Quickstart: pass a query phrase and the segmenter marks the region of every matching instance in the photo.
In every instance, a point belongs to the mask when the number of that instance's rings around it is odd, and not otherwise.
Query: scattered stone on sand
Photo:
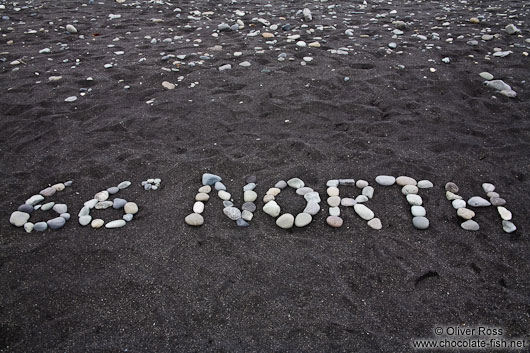
[[[516,228],[515,224],[510,221],[506,220],[503,220],[502,223],[503,229],[506,233],[510,233],[514,232],[517,228]]]
[[[335,216],[328,216],[326,219],[327,224],[331,226],[331,227],[338,228],[342,226],[343,225],[343,221],[342,218]]]
[[[204,224],[204,220],[203,216],[197,213],[192,213],[185,217],[185,221],[188,225],[195,226],[199,226],[203,224]]]
[[[89,224],[91,222],[92,218],[90,215],[84,215],[79,217],[79,224],[83,226],[85,226]]]
[[[297,178],[293,178],[289,180],[288,179],[287,183],[289,186],[296,189],[301,188],[305,186],[304,182],[301,179]]]
[[[508,24],[505,28],[506,32],[511,35],[521,32],[519,28],[512,24]]]
[[[482,72],[478,75],[482,78],[488,81],[493,80],[494,76],[491,73],[487,72]]]
[[[354,207],[354,211],[358,214],[357,215],[363,219],[368,221],[374,218],[375,215],[374,214],[372,210],[371,210],[366,206],[362,204],[357,204],[352,207]]]
[[[118,219],[120,220],[115,220],[111,221],[106,224],[105,223],[105,228],[110,229],[120,228],[126,225],[126,221],[122,219]]]
[[[499,214],[503,220],[507,220],[508,221],[512,219],[512,214],[509,210],[504,207],[498,205],[497,210]]]
[[[57,217],[47,221],[48,227],[55,230],[62,228],[65,224],[66,223],[66,219],[62,217]]]
[[[133,214],[133,215],[137,213],[138,211],[138,207],[136,203],[132,202],[127,202],[124,206],[124,210],[126,214]]]
[[[472,197],[467,201],[468,205],[472,206],[473,207],[486,207],[491,205],[491,203],[483,198],[478,196],[473,196],[475,197]]]
[[[426,217],[420,216],[416,217],[413,217],[413,226],[418,229],[423,230],[428,228],[429,226],[429,221]]]
[[[480,227],[478,223],[472,220],[467,220],[461,224],[461,228],[468,231],[475,231],[479,230]]]
[[[382,229],[382,224],[380,219],[378,218],[374,218],[367,222],[367,223],[369,227],[373,229],[378,230]]]
[[[91,223],[91,227],[95,229],[101,228],[104,224],[104,221],[101,219],[93,219]]]
[[[277,201],[269,201],[271,202],[267,202],[263,207],[263,211],[269,215],[273,217],[277,217],[280,214],[281,210],[280,206],[275,202]]]
[[[72,24],[67,24],[66,27],[66,31],[72,34],[74,34],[78,33],[78,32],[75,26],[71,25]]]
[[[475,217],[475,212],[469,209],[465,208],[458,208],[457,211],[457,215],[462,218],[466,220],[469,220]]]
[[[173,83],[167,81],[163,81],[162,84],[163,87],[169,90],[171,90],[175,89],[176,85]]]
[[[311,223],[312,219],[312,217],[310,214],[303,212],[301,213],[299,213],[296,217],[294,223],[296,227],[304,227]]]
[[[392,176],[382,175],[380,175],[375,178],[376,183],[383,186],[389,186],[393,185],[396,181],[396,178]]]
[[[240,210],[238,208],[231,206],[223,208],[223,212],[226,216],[232,220],[236,220],[240,218],[241,218],[242,215]]]
[[[30,214],[24,212],[16,211],[11,214],[10,219],[10,223],[15,226],[17,227],[21,227],[29,220],[30,216]]]
[[[445,186],[445,190],[450,192],[454,194],[458,193],[459,189],[459,188],[456,184],[452,182],[447,182]]]
[[[276,223],[277,226],[284,229],[288,229],[292,228],[294,223],[295,219],[293,215],[288,213],[286,213],[277,218]]]
[[[407,195],[406,196],[407,202],[411,205],[421,206],[423,202],[421,197],[419,195],[413,194],[409,194]]]

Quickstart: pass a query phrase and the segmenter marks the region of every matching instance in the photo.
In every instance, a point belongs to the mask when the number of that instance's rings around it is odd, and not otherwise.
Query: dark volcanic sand
[[[530,248],[528,239],[530,203],[530,111],[528,42],[528,1],[408,2],[371,2],[363,9],[355,2],[341,0],[303,4],[291,1],[247,2],[186,1],[170,4],[101,2],[86,7],[77,1],[40,1],[13,3],[2,0],[0,14],[11,18],[0,22],[0,124],[1,162],[0,215],[0,351],[5,352],[252,352],[409,351],[412,338],[431,337],[435,325],[487,325],[504,328],[508,336],[530,336]],[[349,209],[343,209],[344,227],[335,230],[325,224],[326,206],[307,229],[280,230],[262,210],[261,197],[277,180],[300,177],[324,197],[328,178],[368,179],[375,188],[375,198],[367,204],[383,221],[383,230],[373,231]],[[258,176],[259,208],[249,228],[239,229],[223,215],[217,196],[206,205],[204,226],[192,229],[184,223],[203,172],[221,174],[239,206],[245,175]],[[27,233],[8,224],[9,215],[26,199],[48,185],[71,179],[74,186],[49,199],[67,203],[72,217],[63,230]],[[124,228],[116,230],[82,228],[75,217],[85,200],[125,179],[135,184],[117,196],[139,203],[140,213]],[[512,212],[518,231],[506,235],[494,206],[476,211],[481,230],[465,232],[442,188],[447,181],[457,182],[464,197],[484,196],[480,184],[492,181]],[[376,187],[374,179],[378,174],[403,175],[434,181],[435,188],[422,192],[431,224],[427,231],[414,230],[406,201],[398,187]],[[246,37],[251,30],[268,31],[254,17],[292,26],[291,32],[276,31],[277,44],[270,47],[261,36]],[[519,96],[509,99],[484,86],[478,74],[486,70],[511,85]],[[244,30],[211,35],[223,21],[233,25],[237,8],[246,11]],[[291,190],[278,197],[283,209],[297,214],[305,205]],[[321,48],[299,48],[285,37],[297,33],[308,43],[320,36]],[[151,176],[163,178],[162,190],[146,192],[137,185]],[[308,5],[315,17],[307,29],[295,12]],[[393,19],[410,23],[403,36],[392,40]],[[162,56],[187,54],[178,73],[163,70],[178,67]],[[121,212],[108,210],[96,214],[107,221],[121,217]],[[521,36],[507,34],[503,27],[512,22],[522,30]],[[505,58],[491,57],[495,47],[514,52]],[[488,42],[479,39],[488,27],[498,37]],[[187,18],[193,10],[214,11],[214,15]],[[321,24],[336,26],[309,34],[305,31]],[[64,33],[69,22],[79,29],[77,36]],[[31,217],[32,222],[51,217],[40,210]],[[200,65],[187,65],[199,60],[199,52],[212,55]],[[162,88],[162,81],[179,83],[175,91]],[[333,54],[328,49],[351,48],[348,55]],[[307,66],[299,65],[305,55],[315,57]],[[234,68],[220,73],[217,68],[230,62]],[[277,61],[283,51],[296,60]],[[388,42],[397,42],[397,50],[387,52]],[[468,22],[473,15],[481,18],[480,25]],[[59,82],[48,82],[49,76],[63,76]],[[355,31],[351,39],[343,33],[349,27]],[[477,47],[465,44],[469,39],[479,40]],[[18,71],[9,63],[21,58]],[[109,20],[107,14],[121,14],[121,18]],[[440,40],[432,40],[431,32],[440,33]],[[51,48],[51,54],[38,54],[43,48]],[[63,100],[77,94],[74,104]],[[262,47],[266,52],[257,55],[254,47]],[[169,44],[161,40],[183,36]],[[152,45],[146,35],[161,41]],[[252,67],[237,65],[247,59]],[[80,97],[81,88],[93,89]],[[208,49],[222,44],[222,51]]]

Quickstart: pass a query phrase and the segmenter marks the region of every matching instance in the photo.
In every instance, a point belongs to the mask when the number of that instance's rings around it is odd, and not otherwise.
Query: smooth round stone
[[[389,186],[393,185],[396,181],[396,178],[392,176],[384,175],[380,175],[375,178],[376,183],[382,186]]]
[[[119,192],[120,189],[117,187],[111,187],[106,190],[109,194],[113,195],[111,194],[117,194],[115,193]]]
[[[309,201],[306,206],[303,212],[303,213],[307,213],[311,215],[316,215],[320,210],[320,206],[318,202],[313,201]]]
[[[338,196],[330,196],[332,197],[328,197],[327,200],[328,205],[332,207],[335,207],[340,205],[340,197]]]
[[[425,217],[414,217],[412,221],[415,228],[420,229],[420,230],[427,229],[429,226],[429,220]]]
[[[423,202],[421,197],[419,195],[413,194],[409,194],[407,195],[406,196],[407,202],[411,205],[421,206]]]
[[[354,208],[354,210],[359,216],[360,217],[365,220],[368,221],[374,218],[375,215],[374,214],[368,207],[362,204],[357,204],[353,206]]]
[[[283,181],[285,180],[281,180],[275,184],[275,188],[282,189],[286,188],[287,186],[287,182]]]
[[[124,189],[130,186],[131,184],[131,182],[129,181],[124,181],[120,183],[119,183],[117,187],[121,190],[122,189]]]
[[[209,199],[209,195],[205,193],[198,193],[195,198],[196,201],[208,201]]]
[[[493,192],[495,190],[495,186],[493,184],[489,183],[484,183],[483,182],[482,187],[484,191],[484,192],[488,193],[489,192]]]
[[[124,207],[127,202],[125,199],[120,198],[116,198],[113,201],[113,205],[111,206],[115,209],[120,209]]]
[[[330,207],[329,210],[329,215],[334,216],[340,216],[340,208],[338,207]]]
[[[276,198],[272,195],[265,195],[263,199],[263,202],[266,203],[267,203],[274,200]]]
[[[469,209],[465,208],[459,208],[457,211],[457,215],[462,218],[468,220],[472,219],[475,215],[475,212]]]
[[[308,193],[304,195],[304,199],[308,202],[314,201],[315,202],[320,203],[321,201],[321,200],[320,196],[318,192],[313,191],[313,192]]]
[[[248,184],[255,184],[257,180],[257,177],[253,175],[246,177],[245,182]]]
[[[512,219],[512,214],[509,210],[504,207],[498,205],[497,210],[499,214],[503,220],[507,220],[508,221]]]
[[[92,218],[90,215],[79,216],[79,223],[80,225],[85,226],[89,224],[91,222]]]
[[[362,189],[370,185],[369,184],[366,180],[357,180],[355,185],[356,185],[357,188]]]
[[[71,180],[64,182],[64,186],[67,187],[71,186],[73,183],[73,181]],[[55,185],[60,185],[61,183],[57,184]],[[60,191],[59,188],[58,191]]]
[[[87,206],[83,206],[79,212],[78,215],[78,217],[86,216],[89,215],[90,211],[90,208]]]
[[[248,222],[252,220],[253,218],[253,213],[247,210],[244,210],[243,209],[241,218],[247,221]]]
[[[34,206],[44,200],[44,197],[41,195],[34,195],[25,201],[26,205],[27,204]]]
[[[467,220],[461,224],[461,228],[468,231],[475,231],[479,230],[480,227],[478,223],[472,220]]]
[[[421,189],[428,189],[433,187],[434,186],[432,182],[428,180],[421,180],[419,181],[418,182],[417,187]]]
[[[124,214],[122,217],[122,219],[126,221],[127,222],[133,221],[132,220],[134,216],[132,215],[134,214]]]
[[[62,228],[65,224],[66,223],[66,219],[62,217],[57,217],[47,221],[48,227],[55,230],[58,229]]]
[[[226,190],[227,189],[225,185],[224,184],[220,182],[216,182],[214,185],[215,190],[219,191],[224,190]]]
[[[223,181],[222,180],[222,178],[216,175],[208,173],[204,173],[202,177],[202,184],[205,185],[213,185],[217,182]]]
[[[106,191],[102,191],[95,194],[94,199],[98,200],[99,201],[104,201],[108,199],[109,197],[109,193]]]
[[[42,211],[47,211],[51,209],[52,209],[55,204],[54,202],[49,202],[47,203],[42,205],[41,208]]]
[[[246,202],[242,205],[242,209],[251,212],[255,212],[256,208],[256,205],[252,202]]]
[[[30,216],[28,213],[19,211],[15,211],[11,214],[10,219],[10,223],[15,226],[17,227],[21,227],[29,220]]]
[[[328,180],[326,184],[327,187],[337,187],[339,184],[339,180]]]
[[[45,222],[36,222],[33,229],[36,231],[42,232],[47,230],[48,226],[49,225]]]
[[[95,206],[99,201],[96,199],[92,199],[90,200],[85,202],[84,205],[85,206],[89,208],[90,209],[94,208]]]
[[[328,186],[327,191],[328,196],[338,196],[340,192],[338,188],[336,187],[329,187]]]
[[[301,188],[305,186],[304,182],[301,179],[297,178],[292,178],[287,181],[287,184],[291,187],[297,189]]]
[[[501,196],[496,192],[488,192],[487,195],[487,197],[492,198],[497,198]]]
[[[511,233],[515,231],[517,229],[514,223],[510,222],[512,221],[503,220],[502,222],[503,230],[507,233]]]
[[[256,185],[255,183],[250,183],[246,184],[243,188],[243,191],[251,191],[255,189]]]
[[[453,193],[449,191],[446,191],[446,196],[447,200],[451,201],[454,200],[462,199],[463,198],[459,195]]]
[[[312,217],[310,214],[303,212],[301,213],[299,213],[296,217],[294,223],[296,227],[304,227],[311,223],[312,219]]]
[[[95,229],[100,228],[104,225],[104,221],[101,219],[93,219],[91,223],[91,227]]]
[[[364,195],[360,195],[356,197],[355,200],[356,203],[363,203],[368,201],[368,197]]]
[[[403,195],[413,194],[417,194],[419,191],[418,187],[413,185],[404,185],[401,191]]]
[[[56,189],[52,187],[48,187],[40,191],[40,193],[42,196],[49,197],[55,194],[57,190]]]
[[[67,222],[71,217],[71,215],[70,214],[66,212],[67,213],[62,213],[61,212],[60,217],[64,218]]]
[[[204,219],[203,216],[197,213],[192,213],[185,217],[185,221],[188,225],[193,226],[199,226],[203,224],[204,223]]]
[[[126,225],[126,221],[122,219],[118,220],[114,220],[110,222],[105,225],[105,228],[110,229],[120,228]]]
[[[280,206],[275,202],[277,201],[269,201],[271,202],[267,202],[263,207],[263,211],[269,215],[273,217],[277,217],[280,214],[281,210]]]
[[[97,203],[95,207],[95,209],[99,210],[106,209],[113,206],[113,202],[108,200],[104,201],[102,201]]]
[[[486,207],[491,205],[491,203],[483,198],[478,196],[473,196],[475,197],[471,197],[468,201],[468,204],[473,207]]]
[[[289,229],[293,227],[295,219],[293,215],[288,213],[286,213],[277,218],[276,223],[277,226],[284,229]]]
[[[338,228],[342,226],[343,224],[343,219],[337,216],[328,216],[326,220],[327,224],[331,226],[331,227]]]
[[[228,207],[233,206],[233,203],[230,201],[223,201],[223,207]]]
[[[226,216],[232,220],[236,220],[240,218],[241,218],[241,212],[238,208],[231,206],[223,208],[223,212]]]
[[[205,193],[207,194],[211,192],[211,187],[210,185],[207,185],[200,187],[198,190],[199,193]]]
[[[194,203],[193,208],[193,212],[199,214],[200,214],[204,211],[204,207],[205,207],[204,203],[200,201],[198,201]]]
[[[281,191],[281,189],[275,188],[270,188],[266,193],[266,195],[270,195],[275,196],[279,195]]]
[[[17,210],[21,212],[28,213],[28,214],[33,212],[34,208],[32,205],[28,204],[23,204],[19,206]]]
[[[236,220],[236,222],[237,226],[242,227],[248,227],[249,225],[249,223],[245,220],[242,218],[240,218]]]
[[[226,201],[230,200],[231,196],[231,194],[223,190],[219,190],[218,193],[218,197],[222,200]]]
[[[374,218],[367,222],[367,223],[369,227],[373,229],[378,230],[382,229],[382,224],[380,219],[378,218]]]
[[[417,181],[414,179],[410,177],[406,176],[400,176],[396,178],[396,183],[401,186],[409,185],[413,185],[415,186],[417,185]]]
[[[138,211],[138,207],[136,203],[132,202],[127,202],[124,207],[124,210],[126,214],[133,214],[133,215],[137,213]]]
[[[424,207],[420,206],[411,206],[411,214],[415,217],[423,217],[426,215],[426,211]]]
[[[304,196],[309,193],[314,192],[314,190],[312,188],[308,187],[303,187],[296,190],[296,194]]]
[[[452,182],[447,182],[445,186],[445,190],[450,192],[454,194],[458,193],[459,189],[459,188],[456,184]]]
[[[66,29],[69,33],[74,34],[78,32],[76,28],[72,25],[71,24],[67,24]]]
[[[494,197],[490,199],[491,204],[494,206],[502,206],[506,204],[506,201],[503,199],[499,197]]]
[[[491,79],[492,81],[494,77],[491,73],[487,72],[483,72],[479,73],[479,76],[484,79],[490,81]]]
[[[465,208],[467,205],[466,201],[465,201],[461,199],[457,199],[452,201],[452,205],[454,209]]]
[[[352,198],[341,198],[341,205],[343,206],[350,207],[354,206],[357,202]]]
[[[339,185],[348,186],[354,186],[355,184],[355,180],[351,178],[347,179],[339,179]]]
[[[56,189],[56,191],[61,191],[65,189],[66,187],[65,183],[58,183],[53,185],[52,184],[52,188]]]
[[[34,228],[34,224],[30,222],[28,222],[24,224],[24,228],[27,233],[31,233],[32,232]]]
[[[362,195],[366,196],[368,199],[372,199],[373,197],[374,192],[374,188],[371,186],[366,186],[366,187],[362,189]]]
[[[66,204],[55,204],[53,207],[53,209],[56,213],[60,214],[65,213],[67,212],[68,208]]]

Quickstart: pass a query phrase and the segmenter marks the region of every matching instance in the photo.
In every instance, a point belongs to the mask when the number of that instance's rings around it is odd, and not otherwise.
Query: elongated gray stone
[[[36,222],[33,229],[36,231],[42,232],[47,230],[48,226],[49,225],[45,222]]]
[[[62,217],[57,217],[47,221],[49,228],[54,229],[54,230],[62,228],[65,224],[66,223],[66,219]]]
[[[43,211],[47,211],[51,209],[52,209],[55,204],[54,202],[50,202],[46,203],[41,206],[41,210]]]
[[[21,212],[24,212],[29,214],[33,212],[34,208],[32,205],[28,204],[23,204],[19,206],[17,210]]]
[[[312,215],[312,216],[317,214],[320,210],[320,206],[318,202],[314,201],[309,201],[306,206],[303,212]]]
[[[92,218],[90,215],[84,215],[79,217],[79,224],[83,226],[85,226],[89,224],[91,222]]]
[[[356,204],[352,207],[354,207],[354,211],[363,219],[368,221],[374,218],[375,215],[374,214],[368,207],[362,204]]]
[[[461,228],[462,228],[465,230],[471,231],[475,231],[479,230],[480,227],[478,223],[472,220],[467,220],[461,224]]]
[[[34,195],[25,201],[26,205],[27,204],[34,206],[45,199],[44,198],[42,195]]]
[[[394,184],[396,180],[396,178],[392,176],[384,175],[380,175],[375,178],[376,183],[382,186],[390,186]]]
[[[117,187],[120,189],[124,189],[130,186],[131,184],[131,182],[129,181],[124,181],[120,183],[119,183]]]
[[[304,182],[301,179],[297,178],[292,178],[287,181],[287,184],[291,187],[297,189],[301,188],[305,186]]]
[[[117,187],[111,187],[106,190],[109,194],[113,195],[111,194],[117,194],[115,193],[119,192],[120,189]]]
[[[471,206],[474,207],[486,207],[491,205],[491,203],[483,198],[478,196],[474,196],[469,199],[467,203]]]
[[[514,232],[517,228],[513,222],[507,220],[503,220],[502,223],[503,229],[506,233],[510,233]]]
[[[116,228],[120,228],[126,225],[126,221],[122,219],[118,220],[114,220],[110,222],[105,225],[105,228],[112,229]]]

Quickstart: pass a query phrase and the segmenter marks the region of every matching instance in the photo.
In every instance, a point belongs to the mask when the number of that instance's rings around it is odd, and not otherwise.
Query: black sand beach
[[[0,0],[0,137],[0,313],[0,352],[411,352],[411,340],[431,336],[438,325],[503,327],[506,337],[530,337],[530,252],[529,231],[530,178],[529,5],[527,1],[418,1],[396,2],[339,0],[323,2],[265,1],[97,2],[41,0],[14,2]],[[299,177],[323,197],[322,209],[307,228],[280,229],[262,209],[264,195],[278,180]],[[202,227],[188,227],[183,218],[190,213],[203,172],[219,174],[239,206],[246,175],[257,176],[258,208],[249,228],[239,228],[223,214],[221,201],[215,197],[207,203]],[[376,189],[369,206],[382,221],[383,229],[374,231],[350,209],[342,208],[343,227],[334,229],[327,225],[326,181],[338,178],[365,179]],[[8,223],[10,215],[24,201],[49,185],[73,179],[73,185],[49,198],[67,205],[72,217],[62,229],[28,233]],[[140,211],[121,229],[81,227],[76,216],[86,200],[125,179],[134,183],[119,195],[138,204]],[[481,183],[493,183],[512,214],[517,231],[505,234],[495,206],[475,210],[479,231],[465,231],[443,188],[449,180],[459,185],[462,197],[484,196]],[[431,180],[435,187],[420,191],[431,226],[424,231],[413,228],[408,203],[398,187],[380,187],[373,179],[380,174]],[[480,73],[487,72],[511,86],[518,96],[510,98],[485,85]],[[290,190],[276,198],[283,208],[295,214],[302,211],[306,202]],[[162,178],[160,190],[144,191],[139,184],[148,178]],[[106,221],[122,217],[123,212],[110,209],[95,212]],[[50,219],[52,211],[34,211],[30,222]],[[240,18],[243,28],[218,30],[220,24],[234,25]],[[306,7],[312,11],[312,22],[298,12]],[[395,35],[396,21],[404,21],[403,34]],[[507,34],[506,25],[515,24],[521,33]],[[492,56],[498,51],[513,51],[505,57]],[[66,24],[74,25],[78,33],[67,33]],[[161,86],[164,81],[177,85],[172,90]],[[297,41],[320,45],[300,47]]]

